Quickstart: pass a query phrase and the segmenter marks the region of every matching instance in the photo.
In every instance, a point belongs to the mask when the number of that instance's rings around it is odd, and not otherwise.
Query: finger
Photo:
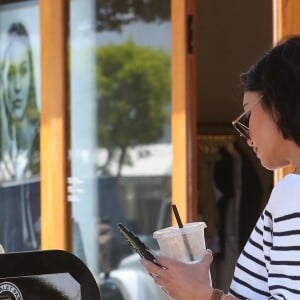
[[[142,264],[146,269],[149,273],[158,275],[161,274],[162,270],[163,271],[165,270],[155,264],[146,259],[142,258],[141,261]]]
[[[155,284],[157,284],[159,286],[164,286],[165,284],[164,280],[160,277],[158,276],[155,278],[154,279]]]
[[[154,279],[156,279],[158,276],[155,274],[149,272],[148,274]]]
[[[182,263],[177,260],[172,259],[164,256],[158,256],[156,259],[158,263],[168,269],[171,266],[175,264],[175,265],[178,264]]]
[[[206,250],[201,260],[201,265],[203,265],[209,267],[213,260],[213,256],[211,250],[207,249],[209,250]]]
[[[162,291],[168,296],[169,296],[169,294],[167,290],[163,287],[161,287]],[[172,299],[172,298],[171,297],[171,299]]]

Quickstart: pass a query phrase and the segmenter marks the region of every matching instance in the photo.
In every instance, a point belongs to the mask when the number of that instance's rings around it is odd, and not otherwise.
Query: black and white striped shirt
[[[290,174],[282,179],[274,188],[271,194],[269,201],[264,210],[251,234],[249,239],[237,262],[232,283],[230,289],[230,293],[240,299],[249,299],[253,300],[268,299],[300,299],[300,175]]]

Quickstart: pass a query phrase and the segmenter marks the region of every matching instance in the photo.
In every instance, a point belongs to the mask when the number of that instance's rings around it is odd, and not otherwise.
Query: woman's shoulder
[[[300,175],[296,174],[289,174],[285,176],[274,186],[273,192],[279,193],[284,192],[284,193],[289,192],[300,192]]]
[[[267,205],[267,210],[271,212],[276,215],[279,215],[283,213],[292,213],[296,211],[300,212],[300,175],[292,174],[288,174],[274,186],[269,201]]]

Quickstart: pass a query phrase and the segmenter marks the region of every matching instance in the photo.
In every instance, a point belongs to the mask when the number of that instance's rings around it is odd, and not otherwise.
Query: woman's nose
[[[14,79],[14,87],[15,93],[19,93],[21,88],[20,89],[21,85],[21,77],[18,73],[18,71]]]

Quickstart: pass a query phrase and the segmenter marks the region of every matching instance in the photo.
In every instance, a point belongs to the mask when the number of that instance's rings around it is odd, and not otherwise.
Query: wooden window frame
[[[291,35],[300,34],[300,21],[299,17],[300,11],[300,4],[299,0],[273,0],[273,39],[274,45],[283,38]],[[282,168],[274,172],[274,182],[275,184],[286,175],[293,172],[293,166],[287,166],[289,167]]]
[[[58,249],[71,250],[71,212],[70,205],[67,201],[67,190],[68,162],[67,157],[69,138],[68,94],[69,88],[67,68],[67,37],[69,1],[65,0],[40,0],[41,68],[42,85],[41,90],[41,157],[41,249]],[[194,39],[188,41],[192,32],[188,30],[188,22],[192,15],[191,30],[195,25],[195,0],[187,0],[181,1],[171,0],[172,32],[172,132],[173,158],[172,187],[172,201],[179,209],[183,222],[189,222],[197,219],[197,148],[196,81],[196,43]],[[187,42],[192,42],[193,51],[190,53]]]
[[[39,0],[40,12],[41,59],[41,120],[40,129],[41,177],[41,249],[54,249],[71,250],[70,205],[67,201],[67,172],[68,164],[67,160],[68,138],[68,116],[67,112],[68,100],[67,48],[68,22],[69,1],[65,0]]]
[[[196,67],[196,56],[197,50],[196,35],[194,31],[196,19],[196,0],[186,0],[182,1],[172,0],[171,5],[172,41],[172,135],[173,157],[172,188],[172,203],[176,205],[181,215],[184,222],[189,222],[197,220],[197,121],[197,93],[196,84],[197,80]]]

